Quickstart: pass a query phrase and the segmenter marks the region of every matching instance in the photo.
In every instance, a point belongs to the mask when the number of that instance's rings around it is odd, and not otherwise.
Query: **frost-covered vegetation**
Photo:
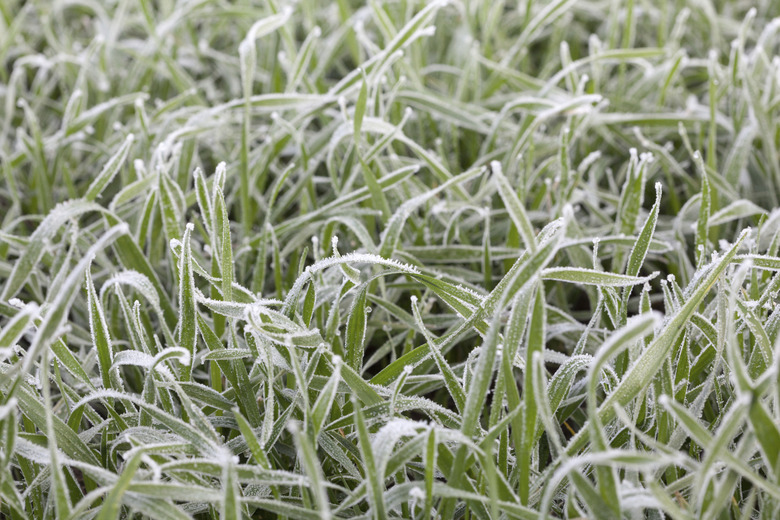
[[[777,0],[462,0],[444,1],[0,0],[0,519],[462,518],[777,518],[780,512],[780,311],[775,304],[780,286],[780,18]]]

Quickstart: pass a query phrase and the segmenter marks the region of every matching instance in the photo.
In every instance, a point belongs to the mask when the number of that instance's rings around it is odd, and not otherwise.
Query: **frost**
[[[387,259],[377,255],[369,253],[359,253],[353,252],[342,256],[336,256],[324,259],[316,263],[306,267],[303,273],[298,277],[287,295],[282,312],[286,313],[296,300],[305,284],[310,280],[313,274],[333,266],[342,265],[348,265],[354,263],[365,263],[384,266],[404,272],[408,274],[421,274],[419,270],[415,267],[401,262],[394,259]]]
[[[404,437],[417,435],[424,426],[421,423],[407,419],[396,418],[391,420],[386,424],[380,428],[371,441],[372,450],[377,462],[377,470],[382,474],[390,454],[398,441]]]
[[[426,493],[421,487],[415,486],[410,489],[408,494],[410,498],[421,502],[426,499]]]
[[[100,300],[104,301],[106,292],[114,286],[127,285],[138,291],[146,300],[150,302],[158,314],[162,314],[160,306],[159,296],[152,283],[146,276],[136,271],[130,270],[119,272],[108,279],[101,288],[100,293]]]
[[[215,457],[218,463],[224,467],[237,465],[239,462],[239,457],[223,446],[216,450]]]
[[[0,405],[0,421],[4,420],[16,407],[18,402],[15,397],[10,397],[5,405]]]

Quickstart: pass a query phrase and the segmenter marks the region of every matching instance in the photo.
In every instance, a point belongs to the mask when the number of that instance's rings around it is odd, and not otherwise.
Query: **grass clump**
[[[773,2],[644,0],[288,2],[174,1],[59,2],[7,0],[0,3],[0,408],[0,518],[303,518],[773,518],[780,514],[780,391],[778,357],[780,266],[780,120],[777,6]]]

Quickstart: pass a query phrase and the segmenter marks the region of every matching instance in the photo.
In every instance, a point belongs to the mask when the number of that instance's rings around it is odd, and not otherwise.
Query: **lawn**
[[[0,519],[545,519],[771,519],[780,516],[780,309],[780,7],[777,0],[336,0],[0,0]]]

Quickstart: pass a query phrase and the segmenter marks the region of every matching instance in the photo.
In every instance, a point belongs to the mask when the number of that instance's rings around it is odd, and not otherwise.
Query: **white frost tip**
[[[419,487],[412,487],[409,491],[409,496],[414,499],[418,501],[424,501],[426,498],[426,493]]]
[[[10,298],[12,299],[8,300],[8,304],[12,306],[20,309],[24,308],[24,302],[18,298]]]
[[[409,365],[405,365],[403,369],[403,372],[408,375],[412,373],[413,371],[413,367]]]
[[[195,227],[193,223],[192,224],[191,222],[186,224],[186,230],[190,231],[190,232],[194,231]]]
[[[170,240],[170,246],[172,249],[176,249],[180,247],[182,245],[181,244],[180,240],[174,238]]]
[[[341,365],[342,361],[342,360],[341,356],[337,355],[333,355],[332,360],[333,365],[337,367]]]
[[[501,174],[502,172],[502,166],[500,161],[494,160],[490,162],[490,167],[493,172],[497,174]]]
[[[320,37],[322,33],[322,30],[320,26],[315,26],[312,30],[312,35],[313,33],[314,37]]]
[[[254,41],[245,40],[240,41],[242,42],[239,45],[239,54],[243,56],[244,56],[251,51],[252,46],[254,45]]]
[[[410,298],[412,305],[416,305],[418,300],[417,296],[412,294]]]

